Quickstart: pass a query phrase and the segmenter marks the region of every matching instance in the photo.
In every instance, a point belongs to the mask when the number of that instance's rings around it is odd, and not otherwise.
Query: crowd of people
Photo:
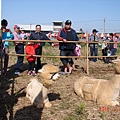
[[[39,25],[39,24],[35,26],[35,32],[30,33],[30,35],[25,33],[25,32],[24,28],[20,28],[18,25],[14,25],[14,32],[12,33],[10,29],[7,29],[8,22],[4,19],[1,22],[2,38],[4,57],[4,67],[3,72],[6,76],[7,75],[7,71],[9,58],[8,54],[9,52],[9,42],[6,41],[10,39],[17,40],[14,42],[15,48],[16,55],[17,54],[22,54],[26,53],[27,54],[26,58],[28,62],[28,75],[32,75],[35,76],[38,70],[41,69],[42,65],[41,64],[41,58],[33,55],[42,55],[42,49],[45,44],[45,42],[37,42],[37,40],[48,40],[48,43],[53,47],[59,45],[60,55],[61,56],[75,56],[75,55],[79,56],[81,55],[80,50],[81,46],[80,45],[76,45],[76,43],[70,43],[70,41],[78,41],[78,43],[81,43],[81,41],[78,37],[75,30],[72,28],[71,27],[72,23],[70,20],[66,20],[64,28],[61,29],[58,34],[57,37],[58,41],[64,41],[56,44],[49,42],[50,41],[49,37],[45,34],[41,32],[41,25]],[[89,38],[89,41],[95,43],[91,43],[89,44],[90,50],[90,56],[98,56],[98,51],[99,39],[97,35],[97,32],[99,32],[95,29],[92,30],[92,34]],[[103,56],[114,55],[116,54],[117,48],[117,44],[113,43],[111,44],[107,44],[103,42],[101,45],[102,47],[102,52]],[[65,73],[71,74],[73,69],[74,69],[74,62],[72,58],[62,58],[60,59],[63,64]],[[17,75],[21,73],[22,63],[23,65],[24,56],[17,56],[17,61],[15,65],[15,67],[14,74]],[[115,34],[111,33],[110,32],[109,42],[117,42],[118,40],[117,36]],[[27,46],[23,41],[21,42],[20,40],[26,40],[24,39],[32,40],[36,40],[36,42],[29,41],[27,44]],[[112,59],[108,58],[103,58],[103,60],[105,63],[109,63]],[[97,60],[97,58],[91,58],[90,61],[96,62]],[[37,64],[35,68],[35,62],[37,59]]]
[[[111,56],[116,55],[117,50],[118,48],[118,44],[114,42],[118,42],[118,37],[115,32],[114,34],[112,33],[110,33],[109,36],[108,41],[105,41],[107,40],[103,38],[102,44],[99,44],[100,39],[99,38],[97,35],[97,31],[98,32],[96,29],[93,29],[92,34],[89,38],[89,41],[92,42],[94,42],[89,44],[90,48],[90,56],[98,56],[98,46],[101,45],[102,47],[102,56]],[[115,58],[114,57],[112,58],[106,57],[108,58],[103,57],[103,59],[104,63],[108,63],[107,64],[111,62],[113,62],[111,61]],[[97,61],[97,58],[91,58],[88,60],[95,62]],[[110,42],[108,44],[105,42]],[[98,43],[95,43],[96,42]]]

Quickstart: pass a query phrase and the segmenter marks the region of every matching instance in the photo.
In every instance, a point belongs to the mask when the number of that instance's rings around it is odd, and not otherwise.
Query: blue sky
[[[72,26],[75,30],[79,30],[81,28],[85,31],[89,31],[90,33],[92,29],[95,28],[100,32],[103,32],[104,27],[104,23],[103,21],[105,17],[106,21],[106,32],[120,32],[120,0],[2,0],[2,19],[4,18],[8,20],[9,21],[9,25],[8,27],[12,29],[14,24],[37,24],[52,25],[52,21],[64,21],[68,19],[69,19],[73,22]]]

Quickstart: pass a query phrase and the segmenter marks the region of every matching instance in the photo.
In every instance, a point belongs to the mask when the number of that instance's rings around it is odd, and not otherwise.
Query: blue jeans
[[[25,56],[18,56],[17,58],[17,62],[15,66],[15,72],[20,72],[21,67],[23,63],[24,57]],[[15,46],[16,55],[17,54],[24,54],[24,44],[19,44]]]
[[[90,56],[98,56],[98,48],[90,47]],[[90,58],[90,61],[92,61],[96,62],[97,60],[97,58]]]
[[[118,49],[114,48],[111,50],[112,54],[110,55],[115,55],[117,50]]]

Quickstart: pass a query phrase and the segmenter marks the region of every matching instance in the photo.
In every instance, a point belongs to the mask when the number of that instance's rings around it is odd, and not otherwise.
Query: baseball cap
[[[66,20],[65,25],[71,25],[73,23],[69,20]]]
[[[17,25],[14,25],[14,29],[17,29],[15,28],[19,29],[21,28]]]
[[[114,31],[113,36],[116,36],[116,33]]]
[[[96,33],[99,32],[95,29],[94,28],[92,32],[94,33],[95,31]]]

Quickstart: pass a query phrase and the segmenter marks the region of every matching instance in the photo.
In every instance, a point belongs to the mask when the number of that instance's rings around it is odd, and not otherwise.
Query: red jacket
[[[36,60],[36,57],[32,55],[36,55],[35,54],[35,51],[36,47],[32,44],[28,44],[25,49],[27,55],[31,55],[32,56],[26,56],[26,60],[27,58],[28,62],[32,62]]]

